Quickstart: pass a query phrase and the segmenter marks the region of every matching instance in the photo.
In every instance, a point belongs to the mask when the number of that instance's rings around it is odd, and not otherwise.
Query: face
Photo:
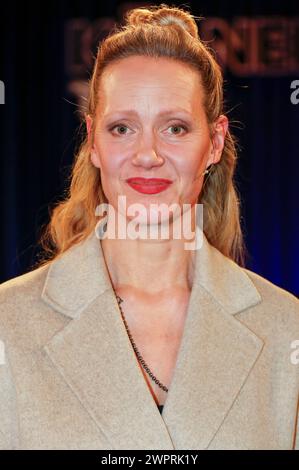
[[[217,163],[221,157],[227,125],[227,117],[220,116],[214,126],[215,132],[212,140],[203,106],[203,93],[198,73],[186,65],[169,59],[134,56],[109,65],[102,76],[97,114],[94,122],[87,116],[87,127],[90,136],[92,126],[94,126],[91,161],[100,170],[103,190],[110,204],[117,210],[118,204],[118,196],[126,196],[126,206],[140,202],[148,211],[151,204],[164,204],[168,207],[175,203],[182,207],[184,203],[193,205],[197,202],[202,186],[204,178],[202,174],[211,163]],[[140,188],[128,184],[127,179],[135,177],[150,178],[162,178],[172,181],[161,191],[156,193],[157,187],[152,191],[140,192]]]

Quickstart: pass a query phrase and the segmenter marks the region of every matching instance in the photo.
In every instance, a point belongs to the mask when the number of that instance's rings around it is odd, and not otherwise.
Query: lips
[[[168,184],[172,183],[172,181],[168,179],[160,178],[145,178],[138,177],[134,178],[130,178],[126,180],[128,183],[139,184],[147,184],[151,185],[155,184]]]
[[[146,194],[155,194],[165,190],[172,184],[171,180],[163,178],[146,178],[137,177],[133,178],[130,178],[126,180],[129,185],[138,192]]]

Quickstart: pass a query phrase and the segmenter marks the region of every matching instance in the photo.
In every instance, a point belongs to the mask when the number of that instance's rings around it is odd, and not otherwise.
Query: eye
[[[117,124],[109,128],[109,130],[110,132],[114,130],[116,128],[128,129],[128,128],[125,124],[121,123],[120,123],[118,124]],[[120,133],[116,133],[119,135],[126,135],[126,133],[122,132]]]
[[[169,130],[170,128],[177,129],[183,129],[186,133],[188,130],[188,129],[185,125],[179,124],[174,124],[170,126],[169,125]],[[179,135],[181,134],[176,132],[172,135]]]
[[[118,128],[121,129],[129,129],[127,128],[129,127],[122,123],[118,123],[110,127],[109,130],[111,132]],[[168,128],[179,129],[183,129],[186,133],[188,130],[187,126],[180,124],[174,124],[170,126]],[[117,132],[117,134],[118,136],[127,134],[127,132]],[[172,135],[181,135],[181,133],[177,132],[176,132]]]

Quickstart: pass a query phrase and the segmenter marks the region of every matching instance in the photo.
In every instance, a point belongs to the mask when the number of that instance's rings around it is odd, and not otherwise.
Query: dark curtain
[[[76,103],[67,86],[70,78],[66,69],[65,31],[68,20],[76,17],[90,21],[101,17],[119,21],[124,10],[138,5],[145,6],[144,2],[102,2],[88,0],[47,2],[40,5],[32,2],[20,3],[12,0],[1,8],[0,53],[0,79],[5,85],[5,104],[0,106],[1,132],[0,147],[1,199],[0,206],[1,228],[0,282],[29,271],[37,256],[37,242],[41,228],[49,219],[49,206],[62,196],[80,132]],[[299,80],[299,73],[289,74],[237,76],[225,69],[225,88],[228,114],[231,120],[231,127],[239,142],[239,156],[236,181],[241,200],[243,230],[249,254],[246,267],[295,294],[299,295],[299,223],[298,219],[299,207],[298,189],[299,171],[298,139],[299,123],[299,105],[292,104],[290,98],[290,85],[293,80]],[[297,2],[260,2],[211,1],[187,2],[179,5],[188,5],[194,15],[223,18],[229,21],[238,16],[253,17],[276,15],[291,18],[299,15]],[[86,80],[90,71],[86,70]]]

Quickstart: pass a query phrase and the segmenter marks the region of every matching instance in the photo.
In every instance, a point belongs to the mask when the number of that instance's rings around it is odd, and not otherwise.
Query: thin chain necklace
[[[152,380],[162,389],[166,392],[168,392],[168,388],[164,385],[156,378],[147,365],[139,352],[133,339],[126,321],[124,315],[121,305],[120,304],[124,301],[121,297],[117,295],[115,291],[114,292],[117,299],[117,300],[124,324],[126,329],[133,348],[139,361]]]

